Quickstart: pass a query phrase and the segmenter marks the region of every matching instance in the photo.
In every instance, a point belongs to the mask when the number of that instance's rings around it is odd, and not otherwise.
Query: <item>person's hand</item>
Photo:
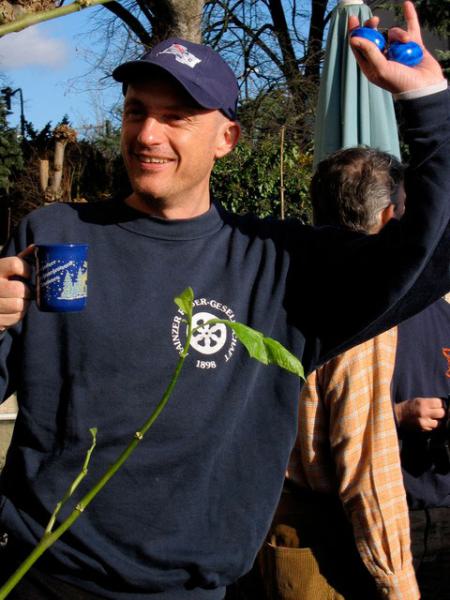
[[[445,403],[442,398],[434,397],[416,397],[394,405],[395,414],[400,427],[405,429],[429,432],[435,429],[439,426],[446,415]]]
[[[0,259],[0,332],[18,323],[24,316],[28,308],[30,295],[30,290],[27,284],[22,281],[14,279],[16,277],[27,279],[30,277],[30,267],[24,258],[32,253],[34,246],[30,246],[17,256]]]
[[[422,48],[424,56],[422,61],[417,66],[411,67],[387,59],[374,43],[366,39],[357,37],[350,37],[349,42],[359,65],[362,71],[371,82],[393,93],[399,93],[423,88],[443,81],[444,77],[440,65],[425,48],[423,44],[418,17],[412,2],[405,1],[403,7],[407,28],[406,32],[396,26],[388,31],[389,42],[397,41],[404,42],[414,41]],[[360,26],[357,17],[351,16],[349,20],[349,32]],[[378,17],[374,17],[363,24],[368,27],[376,28],[379,21]]]

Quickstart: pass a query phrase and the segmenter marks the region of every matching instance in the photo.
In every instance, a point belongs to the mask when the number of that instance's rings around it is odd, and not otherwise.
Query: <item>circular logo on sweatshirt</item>
[[[229,361],[233,355],[238,341],[233,331],[223,323],[208,323],[212,320],[217,319],[235,321],[235,315],[233,310],[224,304],[217,301],[205,298],[194,299],[192,325],[194,331],[191,338],[190,353],[195,352],[195,367],[202,369],[215,369],[220,363]],[[178,309],[171,326],[171,337],[175,348],[180,354],[183,350],[187,334],[187,328],[182,310]]]

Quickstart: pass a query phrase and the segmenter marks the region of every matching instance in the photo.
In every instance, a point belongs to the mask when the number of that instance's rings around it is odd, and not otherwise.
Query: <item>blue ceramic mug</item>
[[[38,244],[34,251],[36,263],[36,300],[39,310],[47,312],[66,312],[79,311],[85,308],[87,299],[88,249],[87,244],[52,244],[46,245]]]

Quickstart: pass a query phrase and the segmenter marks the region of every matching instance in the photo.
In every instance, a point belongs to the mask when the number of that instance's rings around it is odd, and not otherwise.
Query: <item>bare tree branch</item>
[[[112,2],[108,2],[104,7],[121,19],[138,38],[142,44],[148,47],[152,45],[152,38],[145,29],[137,18],[120,4],[114,0]]]
[[[152,28],[153,28],[154,22],[154,15],[149,9],[145,1],[146,0],[136,0],[137,3],[144,16],[145,16],[149,23]]]
[[[262,49],[277,66],[281,71],[282,67],[282,62],[278,57],[271,49],[268,45],[263,42],[260,38],[255,38],[254,31],[238,18],[236,14],[227,12],[229,19],[244,31],[251,38],[255,40],[254,43]],[[224,10],[228,10],[226,6],[222,0],[218,0],[218,3]]]
[[[325,14],[328,1],[326,0],[315,0],[312,4],[312,10],[308,41],[307,54],[305,58],[305,77],[311,77],[317,82],[320,80],[320,65],[322,53],[322,42],[325,25]]]

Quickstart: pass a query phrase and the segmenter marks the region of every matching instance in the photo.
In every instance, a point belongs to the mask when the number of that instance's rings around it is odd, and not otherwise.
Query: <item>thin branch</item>
[[[35,13],[30,13],[23,17],[12,22],[0,25],[0,37],[7,34],[20,31],[32,25],[71,14],[82,10],[89,7],[108,3],[111,0],[77,0],[70,4],[53,9],[42,11]]]
[[[283,66],[282,63],[276,55],[263,41],[259,39],[254,37],[254,31],[239,19],[236,15],[232,14],[228,14],[231,21],[249,35],[250,38],[255,40],[255,44],[259,46],[269,57],[277,66],[281,71]],[[223,9],[227,11],[227,8],[221,0],[217,3],[220,4]]]
[[[105,7],[114,14],[129,27],[129,29],[135,33],[141,43],[146,46],[152,46],[152,39],[148,32],[145,29],[138,19],[120,4],[114,0],[105,5]]]
[[[137,3],[144,16],[146,17],[150,25],[153,27],[154,21],[155,16],[154,15],[149,9],[145,1],[146,0],[136,0]]]

